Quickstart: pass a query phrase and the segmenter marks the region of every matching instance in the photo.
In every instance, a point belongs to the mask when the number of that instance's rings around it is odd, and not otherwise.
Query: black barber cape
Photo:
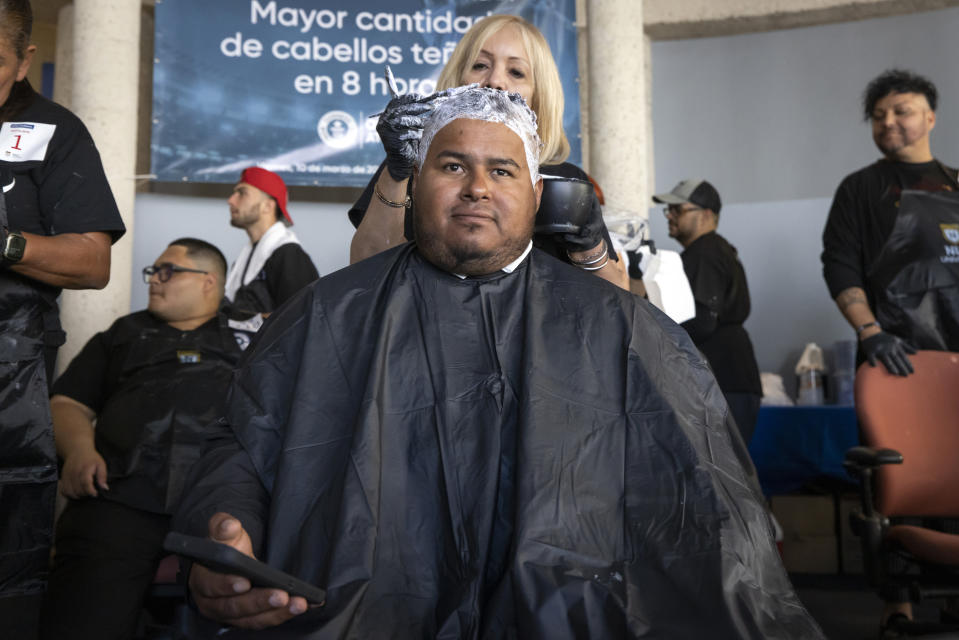
[[[793,592],[778,557],[753,472],[741,440],[733,434],[721,391],[685,332],[644,301],[535,250],[513,274],[461,280],[428,264],[409,243],[320,279],[271,318],[245,356],[235,380],[225,429],[200,461],[175,527],[205,536],[207,518],[220,509],[237,516],[251,535],[258,558],[329,590],[326,603],[271,631],[249,634],[257,638],[818,638],[823,636]]]

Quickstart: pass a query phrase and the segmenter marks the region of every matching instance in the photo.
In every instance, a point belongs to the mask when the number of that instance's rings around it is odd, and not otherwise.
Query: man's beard
[[[476,246],[468,237],[463,241],[453,244],[445,243],[435,230],[424,228],[414,210],[413,215],[414,238],[420,253],[436,266],[449,272],[461,275],[476,276],[491,274],[501,269],[517,259],[526,249],[532,237],[534,218],[530,216],[528,228],[516,236],[506,238],[503,242],[496,245],[491,249],[484,249]]]
[[[230,215],[230,225],[237,228],[245,229],[257,220],[258,216],[247,212],[238,212],[237,216]]]
[[[887,156],[893,156],[902,150],[910,146],[920,139],[922,136],[913,134],[910,138],[910,132],[899,129],[895,129],[892,136],[887,138],[884,131],[878,137],[874,137],[874,141],[881,152]]]

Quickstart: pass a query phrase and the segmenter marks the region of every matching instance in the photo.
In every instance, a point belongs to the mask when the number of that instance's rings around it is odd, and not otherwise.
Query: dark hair
[[[8,39],[20,61],[24,58],[31,37],[33,18],[32,10],[29,0],[0,0],[0,37]]]
[[[184,246],[187,250],[187,256],[193,259],[200,259],[212,262],[219,278],[221,285],[225,282],[227,267],[227,263],[225,258],[221,251],[214,245],[208,242],[196,238],[184,237],[171,242],[168,246]]]
[[[266,194],[274,204],[274,212],[276,221],[280,221],[285,220],[277,198],[269,194]]]
[[[877,102],[888,95],[895,93],[919,93],[925,96],[931,110],[935,111],[937,107],[938,92],[935,85],[926,77],[901,69],[889,69],[872,80],[867,86],[863,94],[862,104],[864,111],[864,119],[869,120]]]

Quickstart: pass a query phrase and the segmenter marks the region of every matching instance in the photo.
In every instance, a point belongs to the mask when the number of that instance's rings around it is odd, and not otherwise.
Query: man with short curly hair
[[[881,361],[892,374],[906,376],[914,371],[908,355],[918,349],[959,351],[959,237],[959,201],[957,173],[933,157],[929,137],[935,125],[938,92],[931,80],[911,72],[892,68],[870,81],[863,95],[864,118],[871,121],[874,142],[885,157],[846,177],[838,187],[823,234],[823,271],[830,293],[859,338],[860,360]],[[896,617],[912,618],[912,611],[907,588],[889,585],[881,594],[886,603],[882,616],[883,627],[893,626]],[[903,569],[891,563],[886,570],[895,574]],[[956,530],[956,522],[948,522],[948,530]]]
[[[860,342],[860,360],[881,361],[892,374],[908,376],[913,370],[907,354],[919,349],[959,350],[959,291],[957,287],[928,287],[928,281],[959,282],[959,221],[959,201],[950,193],[958,189],[957,172],[933,157],[929,137],[935,125],[938,93],[934,84],[925,77],[903,70],[887,70],[871,81],[863,94],[864,117],[871,122],[873,141],[885,157],[845,178],[836,192],[823,234],[823,273],[831,295],[855,331]],[[926,252],[904,251],[903,247],[927,248]]]

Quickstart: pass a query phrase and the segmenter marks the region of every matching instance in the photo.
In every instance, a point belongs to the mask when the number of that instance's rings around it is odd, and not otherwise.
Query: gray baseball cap
[[[709,209],[718,215],[721,208],[721,200],[717,191],[708,181],[699,179],[689,179],[679,182],[670,192],[654,195],[652,199],[658,203],[663,203],[668,205],[690,203],[705,209]]]

